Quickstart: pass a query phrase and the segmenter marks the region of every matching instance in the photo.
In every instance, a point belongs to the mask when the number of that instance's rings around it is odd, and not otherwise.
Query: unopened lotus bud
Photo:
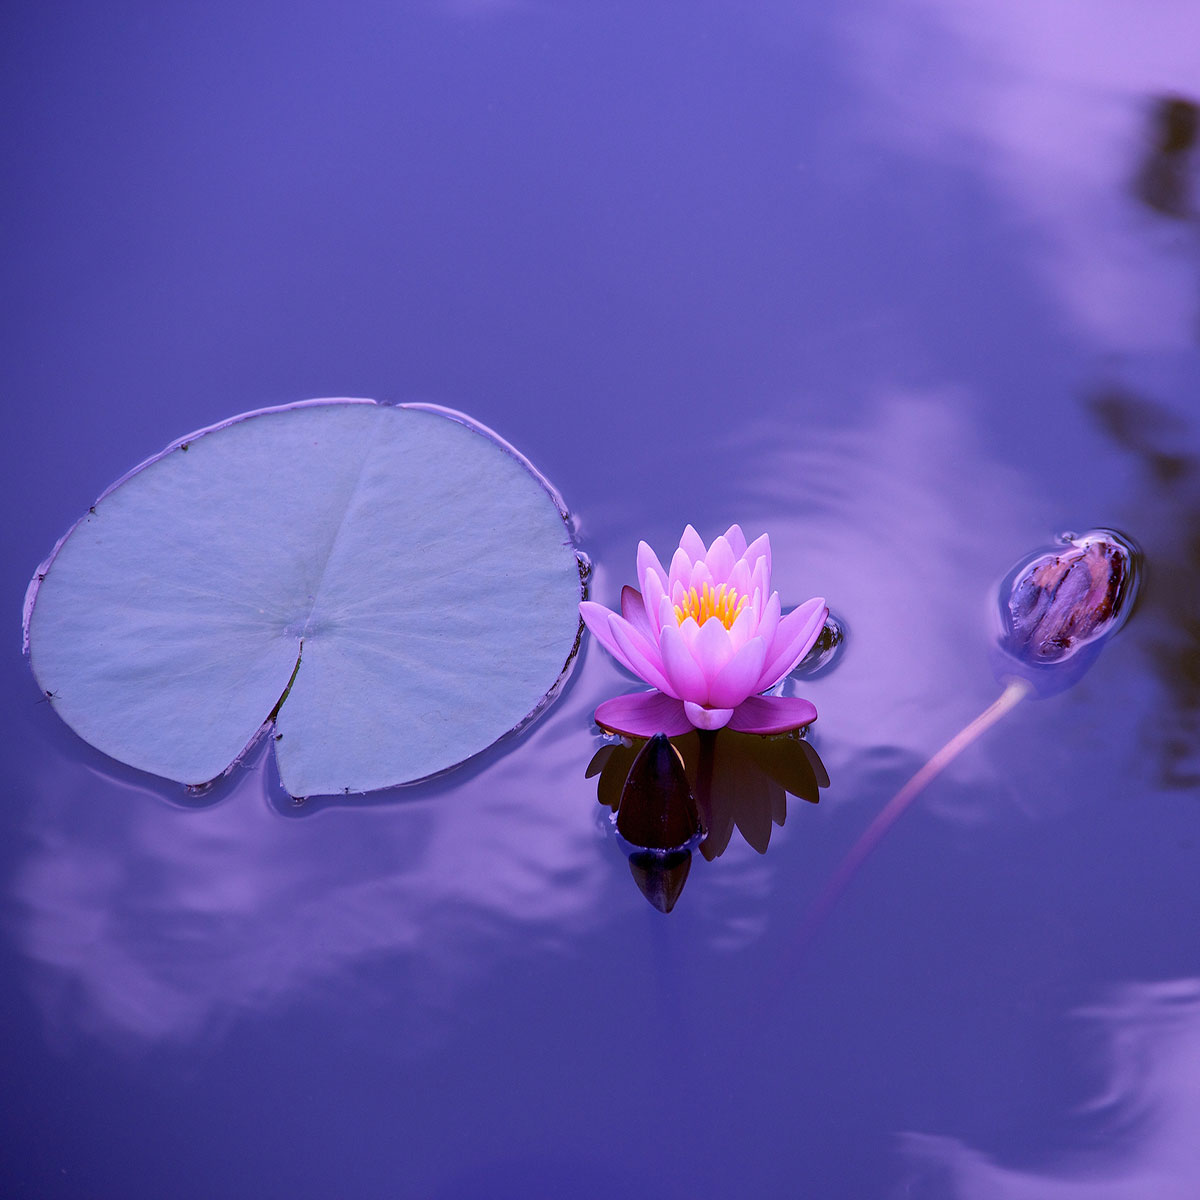
[[[625,780],[616,817],[616,829],[630,845],[637,848],[663,852],[680,848],[697,836],[702,826],[679,753],[664,735],[659,734],[649,740],[638,754]]]
[[[1042,695],[1057,691],[1075,681],[1095,656],[1101,643],[1120,627],[1129,612],[1135,589],[1137,552],[1126,540],[1109,530],[1095,530],[1078,537],[1069,537],[1061,551],[1039,556],[1018,566],[1009,576],[1001,595],[1001,612],[1004,628],[1001,646],[1008,661],[1006,672],[1011,675],[1014,663],[1034,671],[1020,671]]]

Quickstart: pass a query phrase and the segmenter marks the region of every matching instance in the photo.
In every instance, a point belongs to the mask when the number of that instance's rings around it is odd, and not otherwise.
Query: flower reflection
[[[668,739],[663,735],[603,745],[587,768],[588,777],[597,776],[598,801],[613,811],[617,831],[626,845],[634,878],[649,901],[662,912],[670,912],[687,878],[694,847],[710,862],[726,851],[736,827],[747,843],[761,855],[768,847],[772,825],[784,825],[788,794],[816,804],[820,788],[829,786],[829,778],[816,750],[796,732],[768,738],[726,729],[714,733],[703,731]]]
[[[815,707],[805,699],[762,695],[793,670],[821,635],[828,612],[823,599],[814,598],[784,616],[778,593],[771,590],[772,560],[770,541],[765,534],[749,544],[736,523],[707,547],[691,525],[687,526],[667,571],[647,543],[640,542],[636,561],[641,591],[627,586],[622,590],[620,615],[588,600],[580,604],[581,615],[593,634],[620,663],[654,687],[655,691],[605,701],[596,711],[597,723],[611,731],[634,737],[683,734],[690,728],[713,730],[725,727],[752,733],[773,734],[807,725],[817,717]]]

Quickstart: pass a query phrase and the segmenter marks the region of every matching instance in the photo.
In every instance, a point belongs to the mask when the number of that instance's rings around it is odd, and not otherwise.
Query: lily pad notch
[[[332,398],[246,413],[179,440],[110,487],[64,537],[31,581],[25,612],[26,642],[36,680],[64,721],[89,744],[123,763],[192,786],[227,772],[272,720],[279,776],[289,794],[301,796],[371,791],[429,778],[465,761],[536,717],[562,685],[578,650],[584,579],[567,512],[558,494],[522,455],[487,429],[451,409]]]

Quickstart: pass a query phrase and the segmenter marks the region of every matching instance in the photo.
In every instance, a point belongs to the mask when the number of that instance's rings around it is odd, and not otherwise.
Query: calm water
[[[8,5],[3,20],[6,431],[4,583],[11,639],[3,689],[7,784],[0,814],[0,982],[5,1013],[2,1188],[8,1197],[617,1197],[909,1197],[984,1200],[1188,1200],[1200,1193],[1200,625],[1200,418],[1198,162],[1185,134],[1200,71],[1191,0],[1143,5],[864,0],[837,8],[805,3],[603,4],[431,0],[400,5]],[[526,734],[435,785],[361,803],[290,810],[260,759],[202,804],[93,755],[57,723],[18,655],[20,598],[35,564],[107,483],[175,437],[240,411],[321,394],[431,401],[465,410],[519,447],[563,491],[595,567],[592,596],[614,604],[642,537],[667,554],[688,520],[710,538],[732,521],[771,534],[784,602],[823,592],[849,631],[844,656],[804,689],[821,713],[812,735],[833,780],[819,807],[794,802],[761,856],[738,834],[715,862],[696,861],[676,910],[664,918],[638,892],[584,770],[598,743],[590,711],[631,682],[593,645],[557,704]],[[1063,529],[1125,529],[1146,551],[1147,583],[1133,618],[1080,683],[1059,697],[1023,704],[930,790],[873,857],[803,955],[794,953],[803,914],[871,818],[919,763],[998,694],[987,659],[995,587],[1012,564]]]

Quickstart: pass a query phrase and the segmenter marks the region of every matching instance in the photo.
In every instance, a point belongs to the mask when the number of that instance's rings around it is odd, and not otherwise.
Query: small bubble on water
[[[846,631],[844,625],[831,613],[826,618],[824,625],[813,646],[793,671],[793,675],[810,676],[828,671],[840,656],[845,642]]]

